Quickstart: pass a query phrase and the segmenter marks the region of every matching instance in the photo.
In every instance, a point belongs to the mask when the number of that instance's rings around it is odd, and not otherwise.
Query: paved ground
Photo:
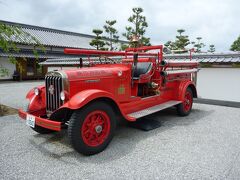
[[[240,176],[240,109],[227,107],[198,104],[194,104],[193,112],[187,117],[182,118],[177,116],[174,109],[169,109],[155,114],[152,118],[157,119],[162,122],[162,127],[148,132],[145,132],[125,126],[119,127],[116,132],[115,137],[108,148],[100,154],[89,157],[83,156],[75,152],[69,144],[67,137],[66,131],[49,135],[41,135],[37,134],[30,129],[16,116],[7,116],[0,118],[0,179],[238,179]],[[23,86],[11,86],[11,91],[15,88],[20,88],[16,95],[9,96],[5,102],[11,104],[12,98],[17,98],[17,94],[22,94]],[[0,93],[5,88],[0,83]],[[15,101],[21,103],[21,99]],[[20,106],[17,102],[16,106]]]
[[[27,101],[25,99],[27,92],[31,89],[39,85],[43,85],[44,83],[44,81],[40,80],[38,81],[30,81],[18,82],[16,83],[11,81],[9,82],[0,82],[0,104],[9,105],[7,106],[13,107],[18,109],[22,107]]]

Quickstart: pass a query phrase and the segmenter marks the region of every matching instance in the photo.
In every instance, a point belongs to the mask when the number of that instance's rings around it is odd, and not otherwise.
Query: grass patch
[[[234,68],[240,68],[240,63],[233,63],[232,66]]]
[[[10,107],[8,106],[7,106],[0,104],[0,118],[2,116],[13,115],[18,113],[18,110]]]
[[[200,66],[203,68],[211,68],[212,66],[212,64],[206,63],[202,64],[204,63],[200,63]]]

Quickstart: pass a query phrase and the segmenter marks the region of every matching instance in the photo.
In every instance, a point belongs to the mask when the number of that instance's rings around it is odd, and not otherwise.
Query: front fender
[[[130,121],[132,121],[135,119],[132,119],[125,114],[120,107],[119,103],[116,101],[112,94],[109,93],[105,91],[96,89],[93,89],[89,90],[85,90],[78,93],[73,96],[68,102],[64,104],[61,108],[67,108],[73,110],[75,110],[83,107],[90,102],[99,98],[106,98],[112,100],[117,107],[122,116],[126,119]]]
[[[112,94],[109,93],[105,91],[96,89],[93,89],[89,90],[85,90],[80,92],[76,94],[65,104],[62,106],[73,110],[76,109],[78,109],[89,103],[91,101],[98,98],[108,98],[112,99],[118,106],[118,104],[112,95]]]
[[[35,115],[41,115],[45,113],[46,104],[45,103],[45,86],[39,86],[37,87],[40,91],[40,93],[37,97],[36,94],[35,96],[34,89],[32,89],[27,93],[26,97],[29,101],[28,107],[27,111]]]
[[[195,98],[197,97],[197,93],[196,88],[193,82],[191,81],[182,81],[179,86],[179,89],[178,93],[179,91],[178,99],[179,101],[183,101],[184,99],[185,93],[188,87],[190,87],[192,91],[193,95],[194,99]]]
[[[27,99],[31,100],[35,95],[34,90],[34,88],[32,89],[27,93],[26,98]],[[36,87],[42,92],[44,92],[45,88],[45,86],[43,85],[39,86]]]

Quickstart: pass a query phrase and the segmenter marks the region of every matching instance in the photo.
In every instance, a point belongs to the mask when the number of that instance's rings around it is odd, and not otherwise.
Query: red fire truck
[[[183,61],[163,60],[163,46],[145,46],[137,48],[129,48],[125,51],[117,52],[94,50],[74,49],[65,49],[64,53],[78,55],[85,58],[80,58],[79,68],[77,69],[55,71],[47,73],[45,77],[45,85],[36,87],[28,92],[26,98],[30,101],[26,110],[19,109],[19,115],[22,119],[26,120],[26,124],[39,133],[49,133],[67,128],[70,141],[74,149],[79,152],[86,155],[90,155],[98,153],[104,150],[108,145],[113,137],[117,122],[120,120],[124,120],[133,122],[140,118],[169,107],[175,106],[178,114],[182,116],[188,115],[192,109],[193,97],[197,97],[196,84],[196,76],[198,69],[198,62],[194,61]],[[83,61],[88,60],[91,62],[91,57],[105,58],[106,62],[100,61],[100,63],[90,63],[87,68],[83,66]]]

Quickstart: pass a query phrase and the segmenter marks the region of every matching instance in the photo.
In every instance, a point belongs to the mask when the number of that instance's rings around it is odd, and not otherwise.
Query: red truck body
[[[90,60],[92,56],[101,56],[113,63],[93,64],[88,67],[81,67],[77,69],[48,72],[45,78],[45,85],[37,87],[29,91],[27,97],[29,104],[26,110],[19,109],[19,116],[27,121],[27,124],[40,133],[48,133],[54,131],[59,131],[67,127],[70,140],[74,148],[79,152],[88,155],[101,152],[108,144],[112,139],[117,120],[124,119],[128,121],[134,121],[142,117],[172,106],[176,106],[178,113],[182,116],[188,115],[191,112],[193,97],[197,97],[197,93],[195,85],[198,68],[198,62],[192,61],[163,61],[162,45],[159,46],[154,46],[135,48],[130,48],[123,52],[117,52],[75,49],[65,49],[65,53],[83,55],[88,56]],[[114,56],[121,57],[121,61],[115,62]],[[155,50],[155,52],[147,52],[151,50]]]

